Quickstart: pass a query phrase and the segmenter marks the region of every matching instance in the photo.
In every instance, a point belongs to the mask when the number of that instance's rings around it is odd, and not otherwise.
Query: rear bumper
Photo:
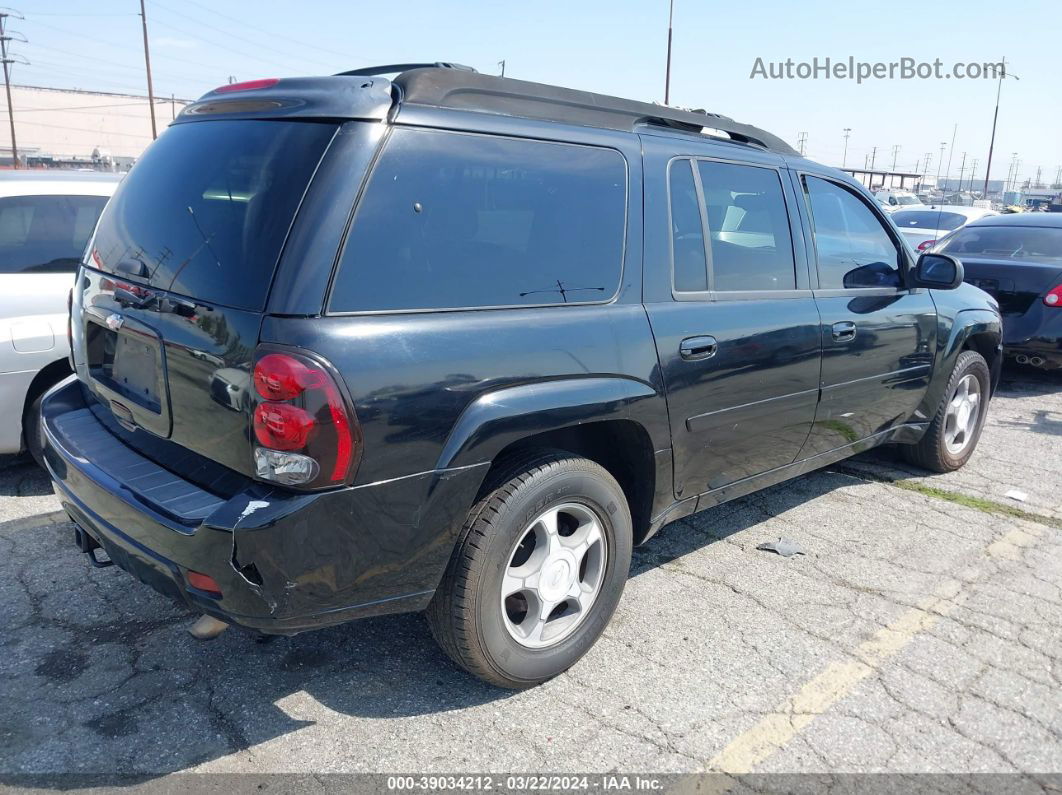
[[[1003,346],[1005,355],[1012,359],[1019,357],[1038,357],[1044,360],[1040,367],[1057,368],[1062,367],[1062,309],[1046,307],[1038,300],[1023,316],[1003,316],[1004,334]]]
[[[50,393],[44,401],[45,458],[56,492],[69,515],[124,569],[159,592],[201,612],[266,633],[289,634],[367,616],[422,609],[429,602],[448,561],[458,531],[488,465],[424,473],[381,483],[311,494],[300,494],[255,483],[233,495],[217,495],[181,478],[119,441],[94,415],[77,380],[69,379]],[[209,575],[221,586],[221,598],[188,586],[186,573],[191,570]]]

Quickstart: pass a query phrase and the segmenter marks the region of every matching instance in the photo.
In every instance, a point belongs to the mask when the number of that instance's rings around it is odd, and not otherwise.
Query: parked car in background
[[[983,289],[998,301],[1003,320],[1005,354],[1020,363],[1047,369],[1062,368],[1062,214],[1044,213],[1022,213],[987,217],[964,226],[944,239],[934,250],[956,256],[963,261],[966,281]]]
[[[874,197],[883,207],[890,211],[901,209],[923,206],[923,203],[917,195],[909,191],[892,189],[886,189],[875,192]]]
[[[932,205],[916,209],[902,209],[894,211],[891,216],[898,229],[918,252],[925,251],[949,233],[974,220],[988,216],[998,215],[994,210],[976,207],[957,205]]]
[[[497,685],[520,689],[557,675],[583,656],[606,627],[622,595],[633,548],[669,522],[884,443],[900,443],[913,461],[938,472],[961,468],[976,446],[999,371],[1000,318],[992,299],[962,281],[962,265],[946,255],[914,256],[868,192],[845,173],[808,161],[772,134],[729,118],[438,66],[362,69],[330,77],[269,80],[223,86],[189,106],[143,154],[105,211],[80,269],[71,307],[75,378],[48,393],[43,408],[46,463],[83,552],[102,555],[201,614],[200,637],[234,624],[265,633],[290,634],[366,616],[424,609],[438,643],[460,666]]]
[[[67,325],[68,300],[75,273],[101,211],[120,181],[120,175],[66,171],[0,171],[0,404],[5,408],[0,423],[0,455],[27,450],[40,461],[39,399],[47,389],[70,374]]]

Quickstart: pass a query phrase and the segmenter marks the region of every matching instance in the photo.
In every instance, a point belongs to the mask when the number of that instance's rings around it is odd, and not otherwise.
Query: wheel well
[[[970,335],[963,343],[962,350],[969,350],[980,354],[985,360],[988,365],[990,373],[997,374],[996,361],[1001,355],[998,335],[991,332],[981,332]],[[993,392],[995,387],[993,382]]]
[[[512,458],[537,449],[560,449],[591,460],[602,466],[617,480],[623,491],[630,509],[634,534],[633,542],[637,544],[644,538],[650,526],[655,483],[655,471],[653,447],[649,435],[642,426],[632,420],[604,420],[536,434],[511,443],[496,456],[484,483],[492,483],[492,474],[505,467]]]
[[[28,387],[22,412],[23,418],[36,399],[49,388],[72,373],[67,359],[63,358],[50,363],[41,369],[36,375]]]

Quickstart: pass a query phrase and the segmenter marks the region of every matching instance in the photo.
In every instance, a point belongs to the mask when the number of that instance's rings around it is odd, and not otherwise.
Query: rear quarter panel
[[[600,419],[635,418],[644,425],[656,448],[669,447],[666,414],[654,343],[641,304],[621,304],[353,317],[267,318],[261,339],[310,349],[329,359],[344,379],[362,428],[364,451],[355,484],[365,484],[450,466],[465,466],[486,461],[505,444],[536,432]],[[497,422],[499,412],[475,410],[493,395],[521,400],[520,410]],[[588,385],[573,405],[558,404],[550,395],[571,390],[568,383],[579,379]],[[509,389],[522,386],[518,399]],[[457,426],[467,411],[470,420]]]
[[[936,412],[954,368],[957,358],[971,340],[976,340],[974,347],[985,356],[993,376],[993,390],[998,376],[1001,359],[1002,321],[995,303],[992,298],[976,287],[964,283],[956,290],[932,292],[938,315],[938,341],[937,358],[929,388],[913,419],[917,421],[930,421]]]

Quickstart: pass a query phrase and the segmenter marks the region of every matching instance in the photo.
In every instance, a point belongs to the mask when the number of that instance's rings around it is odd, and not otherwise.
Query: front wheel
[[[607,625],[622,594],[631,561],[632,523],[622,488],[606,470],[590,460],[553,450],[516,462],[488,486],[489,492],[473,506],[444,578],[426,613],[434,636],[446,653],[463,668],[494,685],[516,689],[536,685],[566,670],[587,652]]]
[[[907,460],[926,469],[942,473],[957,470],[967,463],[977,445],[985,420],[990,392],[990,371],[984,358],[975,351],[964,351],[958,357],[941,404],[928,430],[918,444],[900,447]]]

